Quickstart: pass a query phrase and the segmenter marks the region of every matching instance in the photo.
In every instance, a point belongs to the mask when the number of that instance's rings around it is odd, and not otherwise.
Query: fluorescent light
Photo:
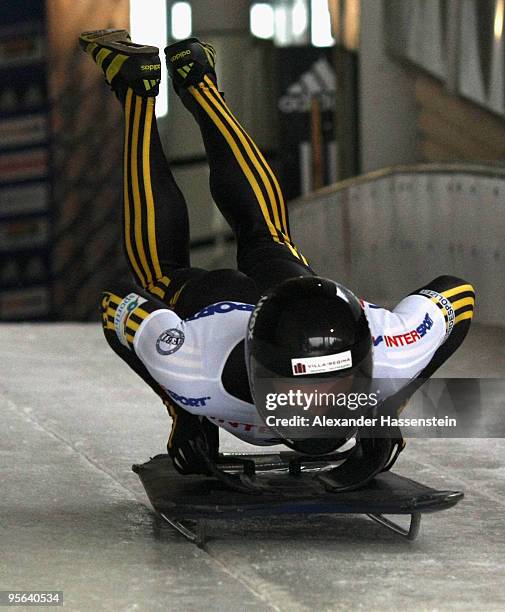
[[[295,38],[303,35],[307,27],[308,21],[307,11],[306,4],[305,0],[296,0],[292,10],[292,32]]]
[[[288,20],[287,8],[281,5],[275,7],[275,43],[280,46],[284,46],[289,43]]]
[[[313,46],[322,47],[332,46],[335,42],[331,33],[331,23],[330,14],[328,6],[328,0],[311,0],[311,41]]]
[[[171,27],[172,37],[176,40],[182,40],[190,37],[192,32],[192,12],[191,5],[187,2],[177,2],[171,6]]]
[[[149,0],[149,10],[146,10],[146,4],[145,0],[130,0],[130,30],[132,41],[137,43],[155,46],[161,50],[167,45],[167,23],[166,0]],[[156,116],[161,117],[167,114],[168,110],[168,77],[166,69],[165,62],[161,60],[161,77],[160,90],[156,102]]]
[[[498,41],[501,39],[503,31],[504,13],[504,0],[498,0],[496,4],[494,24],[494,35],[496,40]]]
[[[274,22],[274,11],[271,5],[264,3],[256,3],[251,6],[250,13],[250,32],[256,37],[264,39],[269,39],[273,38],[275,29]]]

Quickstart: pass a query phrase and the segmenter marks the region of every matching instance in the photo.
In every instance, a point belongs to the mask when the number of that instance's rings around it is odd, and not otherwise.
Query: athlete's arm
[[[446,328],[443,317],[435,305],[428,298],[418,295],[410,295],[403,299],[391,311],[366,302],[363,305],[371,330],[373,342],[373,376],[377,379],[396,379],[398,388],[417,376],[429,362],[438,348],[443,343],[446,333]]]
[[[166,391],[168,373],[167,368],[163,369],[163,360],[175,354],[184,341],[183,321],[163,303],[138,288],[128,291],[122,289],[104,292],[101,305],[104,331],[107,340],[115,352],[119,354],[142,379],[160,396],[172,418],[172,430],[168,441],[167,448],[177,470],[182,473],[206,473],[207,468],[200,455],[199,448],[206,448],[210,458],[217,458],[219,441],[217,427],[206,419],[189,413],[173,402]]]
[[[164,303],[147,293],[139,289],[135,289],[127,293],[123,291],[105,293],[102,302],[103,324],[107,331],[113,331],[120,344],[129,349],[132,359],[138,359],[155,382],[162,389],[167,387],[167,379],[172,359],[168,359],[182,347],[185,337],[184,323],[178,315]]]
[[[388,402],[400,406],[447,360],[462,343],[469,329],[474,312],[475,294],[473,286],[460,278],[449,276],[441,276],[413,292],[405,298],[391,311],[363,302],[363,306],[367,315],[374,339],[374,378],[383,379],[398,379],[397,389],[401,389]]]

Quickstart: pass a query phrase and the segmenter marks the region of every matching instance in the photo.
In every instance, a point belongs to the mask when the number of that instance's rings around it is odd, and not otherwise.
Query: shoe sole
[[[156,88],[156,81],[159,81],[161,67],[158,48],[153,46],[136,44],[131,42],[129,34],[126,30],[99,30],[82,33],[79,38],[79,44],[84,51],[91,56],[95,63],[104,71],[106,80],[111,85],[115,78],[121,74],[122,78],[133,87],[139,94]],[[103,62],[112,53],[116,53],[106,70],[103,67]],[[131,58],[133,62],[124,63]],[[142,61],[147,61],[143,65]]]
[[[126,30],[100,30],[92,32],[85,32],[80,35],[79,42],[82,49],[90,53],[98,46],[111,50],[116,51],[129,56],[148,55],[148,56],[159,55],[159,49],[153,46],[136,44],[131,42],[129,34]],[[89,45],[97,45],[90,50]]]

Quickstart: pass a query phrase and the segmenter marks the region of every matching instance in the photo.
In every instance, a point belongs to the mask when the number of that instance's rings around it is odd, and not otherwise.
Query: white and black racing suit
[[[316,274],[291,238],[288,213],[278,179],[258,147],[231,112],[213,76],[176,92],[198,123],[209,162],[211,195],[235,234],[237,249],[237,270],[205,270],[191,267],[189,255],[189,225],[185,199],[174,179],[161,146],[155,115],[155,96],[138,94],[129,88],[119,96],[124,112],[124,162],[122,243],[135,284],[108,287],[101,299],[102,324],[108,343],[162,398],[175,420],[169,443],[169,454],[187,457],[187,466],[177,465],[181,471],[192,471],[190,440],[204,429],[212,452],[217,452],[217,425],[248,441],[258,444],[272,443],[272,433],[255,422],[256,413],[251,400],[244,356],[244,336],[250,311],[264,292],[286,279]],[[374,340],[374,375],[384,379],[400,376],[411,381],[406,391],[413,392],[417,380],[428,376],[457,348],[467,331],[473,311],[473,288],[463,280],[451,277],[441,277],[402,300],[392,312],[363,302]]]

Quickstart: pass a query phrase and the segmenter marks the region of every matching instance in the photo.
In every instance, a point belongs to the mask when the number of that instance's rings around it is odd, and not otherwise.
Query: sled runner
[[[282,452],[274,454],[221,454],[217,463],[208,463],[211,476],[193,475],[180,475],[175,469],[168,455],[158,455],[143,464],[132,466],[133,471],[138,474],[156,514],[165,522],[199,546],[205,545],[205,521],[213,519],[237,519],[264,516],[357,513],[365,515],[409,540],[413,540],[418,536],[422,514],[444,510],[453,506],[463,498],[463,492],[434,489],[388,471],[380,473],[359,489],[336,491],[331,478],[337,460],[342,461],[342,453],[316,458],[303,456],[293,452]],[[410,526],[406,529],[383,515],[410,515]],[[186,521],[196,521],[197,528],[190,527]]]

